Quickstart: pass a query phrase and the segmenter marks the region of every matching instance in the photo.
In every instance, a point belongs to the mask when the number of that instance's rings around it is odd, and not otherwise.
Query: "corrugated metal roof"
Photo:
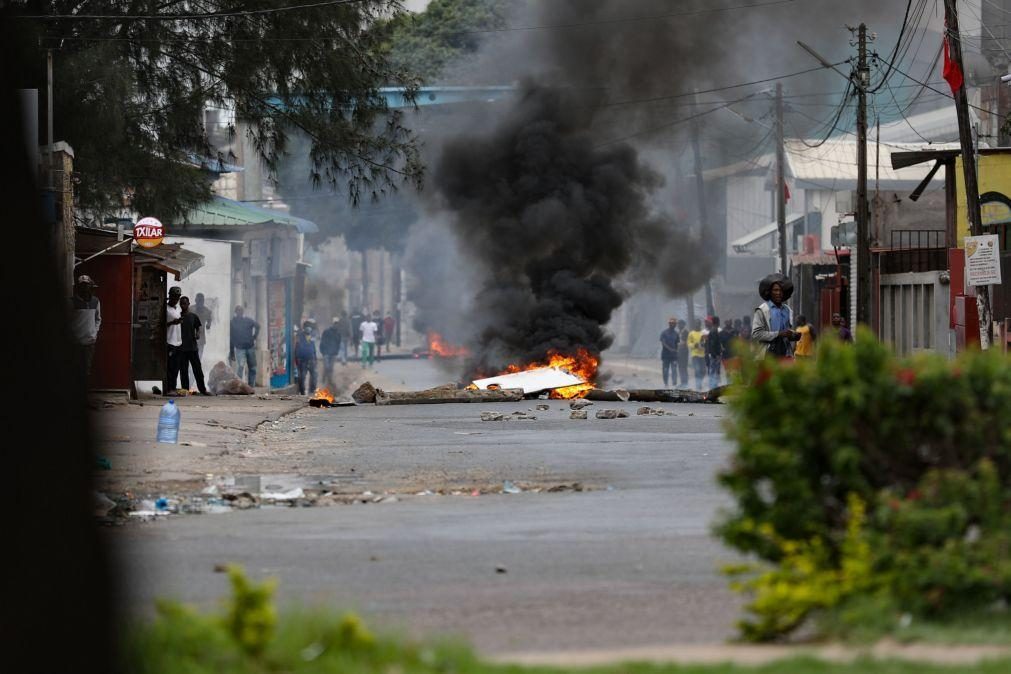
[[[243,227],[274,224],[294,227],[301,233],[313,233],[318,231],[318,227],[310,221],[295,217],[273,210],[262,208],[214,195],[211,200],[190,210],[178,225],[185,228]]]
[[[807,189],[852,190],[856,188],[858,166],[856,161],[857,147],[855,139],[831,139],[816,148],[809,147],[797,139],[789,139],[785,141],[788,175],[798,187]],[[868,146],[868,184],[873,188],[877,172],[879,184],[888,189],[913,189],[924,179],[931,168],[929,164],[918,165],[900,169],[891,169],[891,152],[922,150],[925,144],[902,143],[881,144],[879,148],[869,141]],[[943,184],[943,174],[939,171],[932,180],[938,184]],[[932,149],[946,149],[948,145],[935,144],[926,147]],[[876,164],[876,155],[879,151],[879,158]]]

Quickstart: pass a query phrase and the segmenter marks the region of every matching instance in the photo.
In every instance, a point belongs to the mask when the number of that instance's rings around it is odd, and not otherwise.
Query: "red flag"
[[[953,95],[957,93],[963,84],[964,80],[962,71],[958,64],[950,59],[949,50],[949,36],[945,35],[943,42],[943,67],[942,76],[950,85]]]
[[[789,202],[791,195],[788,184],[784,179],[783,183],[784,195],[784,201]]]

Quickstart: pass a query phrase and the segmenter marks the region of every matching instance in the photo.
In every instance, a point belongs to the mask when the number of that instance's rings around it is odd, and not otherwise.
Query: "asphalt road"
[[[422,635],[453,635],[465,638],[487,653],[618,647],[680,643],[716,643],[731,636],[740,605],[717,572],[718,564],[735,558],[708,535],[718,508],[728,503],[713,478],[731,450],[719,427],[726,407],[716,405],[657,405],[676,415],[637,418],[634,404],[596,403],[586,421],[571,420],[565,403],[553,402],[532,421],[480,422],[480,410],[528,410],[540,401],[517,404],[338,408],[331,410],[305,409],[286,419],[299,433],[267,428],[249,438],[250,451],[288,451],[302,455],[300,480],[330,482],[348,493],[363,490],[398,493],[392,502],[320,508],[272,508],[215,515],[187,516],[110,530],[128,586],[124,600],[130,612],[147,613],[156,597],[171,597],[211,607],[228,590],[225,576],[213,572],[215,564],[241,562],[254,577],[277,576],[281,604],[305,604],[362,611],[374,626]],[[393,361],[380,365],[382,377],[429,386],[444,379],[425,362]],[[531,490],[580,481],[589,490],[581,492],[467,495],[472,487],[499,488],[505,479]],[[592,412],[605,407],[623,407],[633,414],[628,419],[596,420]],[[417,490],[460,489],[466,495],[413,495]]]

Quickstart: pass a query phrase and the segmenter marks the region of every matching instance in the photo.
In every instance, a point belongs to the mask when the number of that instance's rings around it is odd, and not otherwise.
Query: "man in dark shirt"
[[[705,349],[710,388],[716,388],[719,384],[723,359],[723,353],[724,341],[722,338],[720,326],[720,318],[713,316],[709,316],[706,320],[708,331],[705,341]]]
[[[324,368],[323,379],[327,386],[333,386],[333,366],[341,351],[343,327],[340,316],[334,316],[330,327],[323,331],[319,344],[319,350],[324,359]]]
[[[181,334],[182,342],[178,350],[180,358],[180,377],[182,381],[182,388],[189,390],[189,377],[188,366],[192,368],[198,389],[201,395],[211,395],[206,388],[198,351],[198,342],[202,323],[198,315],[194,312],[189,311],[190,302],[188,297],[182,296],[179,302],[181,313]]]
[[[248,373],[247,383],[251,386],[255,386],[256,370],[256,355],[255,346],[256,338],[259,332],[259,325],[252,319],[244,316],[244,310],[242,306],[235,306],[234,316],[230,323],[230,334],[229,361],[235,363],[236,375],[241,379],[245,368]]]
[[[677,325],[679,336],[679,343],[677,360],[679,380],[679,385],[683,387],[688,387],[688,376],[689,350],[687,342],[688,333],[687,324],[685,320],[678,320]]]
[[[365,319],[367,311],[359,310],[353,313],[350,318],[352,334],[351,335],[351,343],[353,344],[355,352],[355,359],[358,359],[360,355],[361,335],[360,325]]]
[[[671,317],[668,322],[668,328],[663,331],[660,336],[662,374],[664,386],[676,385],[677,381],[677,376],[676,369],[680,340],[680,336],[677,326],[677,318]]]

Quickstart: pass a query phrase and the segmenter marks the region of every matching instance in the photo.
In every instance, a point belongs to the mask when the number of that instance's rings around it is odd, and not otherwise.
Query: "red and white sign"
[[[155,248],[163,242],[164,234],[164,228],[161,222],[157,219],[153,217],[146,217],[134,224],[134,239],[139,246],[146,248]]]

